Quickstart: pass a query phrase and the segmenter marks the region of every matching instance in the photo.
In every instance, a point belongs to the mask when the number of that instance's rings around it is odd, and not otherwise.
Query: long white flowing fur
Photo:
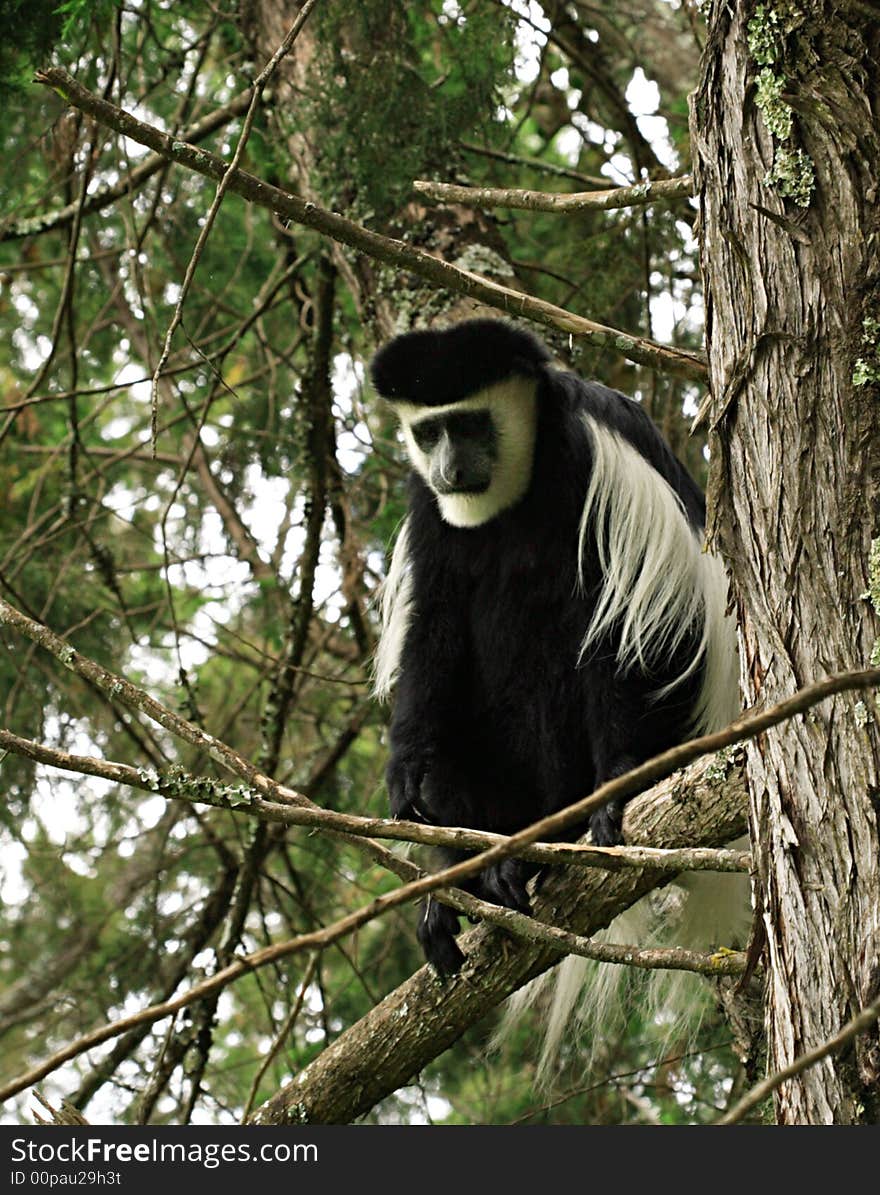
[[[726,582],[719,562],[703,553],[701,543],[688,521],[677,494],[632,445],[615,432],[584,415],[584,420],[593,450],[593,464],[579,528],[579,558],[583,563],[588,535],[595,541],[603,580],[581,649],[581,659],[616,626],[619,634],[618,663],[623,670],[640,669],[650,672],[652,661],[671,656],[702,620],[702,634],[690,661],[680,675],[657,693],[659,698],[697,669],[704,655],[714,657],[710,684],[724,683],[717,666],[735,659],[727,642],[719,638],[726,602]],[[694,730],[698,729],[709,702],[708,692],[694,712]],[[736,694],[735,673],[731,671],[732,693]]]
[[[412,578],[409,545],[409,530],[408,519],[403,519],[395,544],[389,569],[380,593],[381,631],[373,662],[374,680],[374,692],[379,700],[389,700],[398,675],[405,638],[412,618]]]
[[[727,612],[727,580],[720,560],[704,551],[674,491],[629,443],[618,434],[584,416],[593,449],[593,470],[579,529],[579,553],[582,560],[587,536],[594,535],[603,576],[594,612],[581,648],[581,657],[614,626],[620,635],[618,662],[622,668],[648,667],[659,655],[675,650],[700,620],[702,627],[692,658],[659,697],[702,665],[703,678],[689,728],[694,736],[725,727],[739,712],[735,627]],[[594,1045],[615,1032],[626,1018],[630,988],[645,1020],[655,1022],[659,1039],[695,1030],[711,996],[709,986],[693,974],[656,970],[632,975],[632,968],[598,963],[573,955],[511,997],[496,1043],[500,1043],[526,1008],[545,1000],[544,1037],[538,1071],[539,1083],[549,1081],[563,1037],[574,1024],[584,1031]],[[743,941],[749,926],[748,879],[743,875],[695,872],[646,897],[618,916],[596,940],[644,947],[671,943],[702,950]]]
[[[581,659],[615,624],[619,629],[618,663],[622,669],[650,669],[652,660],[671,655],[698,624],[701,632],[691,659],[678,676],[657,692],[660,697],[672,689],[702,664],[704,676],[691,719],[691,735],[701,735],[729,724],[739,711],[735,625],[727,613],[727,580],[721,561],[702,547],[701,537],[690,524],[678,495],[634,447],[615,432],[584,415],[585,424],[593,449],[593,467],[579,526],[579,560],[584,559],[587,536],[594,535],[603,579],[581,648]]]

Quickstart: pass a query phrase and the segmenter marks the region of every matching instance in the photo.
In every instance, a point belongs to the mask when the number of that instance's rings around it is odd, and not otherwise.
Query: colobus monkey
[[[395,691],[387,780],[392,816],[509,833],[571,803],[668,746],[730,720],[737,703],[733,642],[725,614],[726,582],[719,562],[701,550],[705,506],[701,492],[637,401],[552,366],[547,348],[530,334],[500,320],[473,320],[439,331],[416,331],[393,339],[372,359],[372,381],[399,417],[411,465],[408,513],[397,539],[383,597],[383,628],[376,659],[376,690],[383,698]],[[456,972],[464,958],[455,941],[459,917],[448,907],[431,901],[422,910],[418,935],[428,960],[444,975]],[[508,859],[482,872],[471,889],[485,899],[528,912],[527,882],[536,868]],[[594,843],[613,844],[621,841],[622,804],[612,801],[588,820]]]

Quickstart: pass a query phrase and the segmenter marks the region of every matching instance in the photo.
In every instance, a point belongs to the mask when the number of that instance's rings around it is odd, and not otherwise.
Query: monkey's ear
[[[514,375],[533,376],[550,360],[551,355],[545,346],[532,335],[506,322],[486,319],[461,322],[445,330],[420,330],[396,337],[377,352],[371,364],[371,376],[376,392],[390,401],[405,401],[426,406],[437,406],[456,402]]]

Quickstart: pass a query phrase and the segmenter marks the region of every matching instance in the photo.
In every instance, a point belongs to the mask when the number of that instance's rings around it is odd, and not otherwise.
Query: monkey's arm
[[[467,635],[459,583],[439,570],[417,571],[412,614],[403,642],[390,734],[391,753],[386,774],[392,817],[417,818],[436,823],[471,825],[463,818],[466,803],[462,787],[453,781],[456,739],[463,715],[462,696],[466,689],[465,678]],[[456,797],[455,789],[461,787],[462,796]]]
[[[594,787],[599,787],[625,773],[663,749],[674,736],[664,734],[660,725],[663,715],[651,701],[651,687],[645,678],[631,673],[628,677],[619,675],[598,685],[602,698],[601,717],[594,711],[590,736],[594,773]],[[590,816],[589,826],[594,844],[601,846],[614,846],[623,842],[622,828],[625,800],[611,800]]]

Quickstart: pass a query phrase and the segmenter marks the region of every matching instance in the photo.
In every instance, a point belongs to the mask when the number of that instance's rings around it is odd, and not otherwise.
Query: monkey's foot
[[[459,930],[459,918],[454,910],[429,898],[422,908],[417,932],[417,936],[427,960],[435,969],[441,977],[448,977],[457,973],[466,959],[455,940]]]

